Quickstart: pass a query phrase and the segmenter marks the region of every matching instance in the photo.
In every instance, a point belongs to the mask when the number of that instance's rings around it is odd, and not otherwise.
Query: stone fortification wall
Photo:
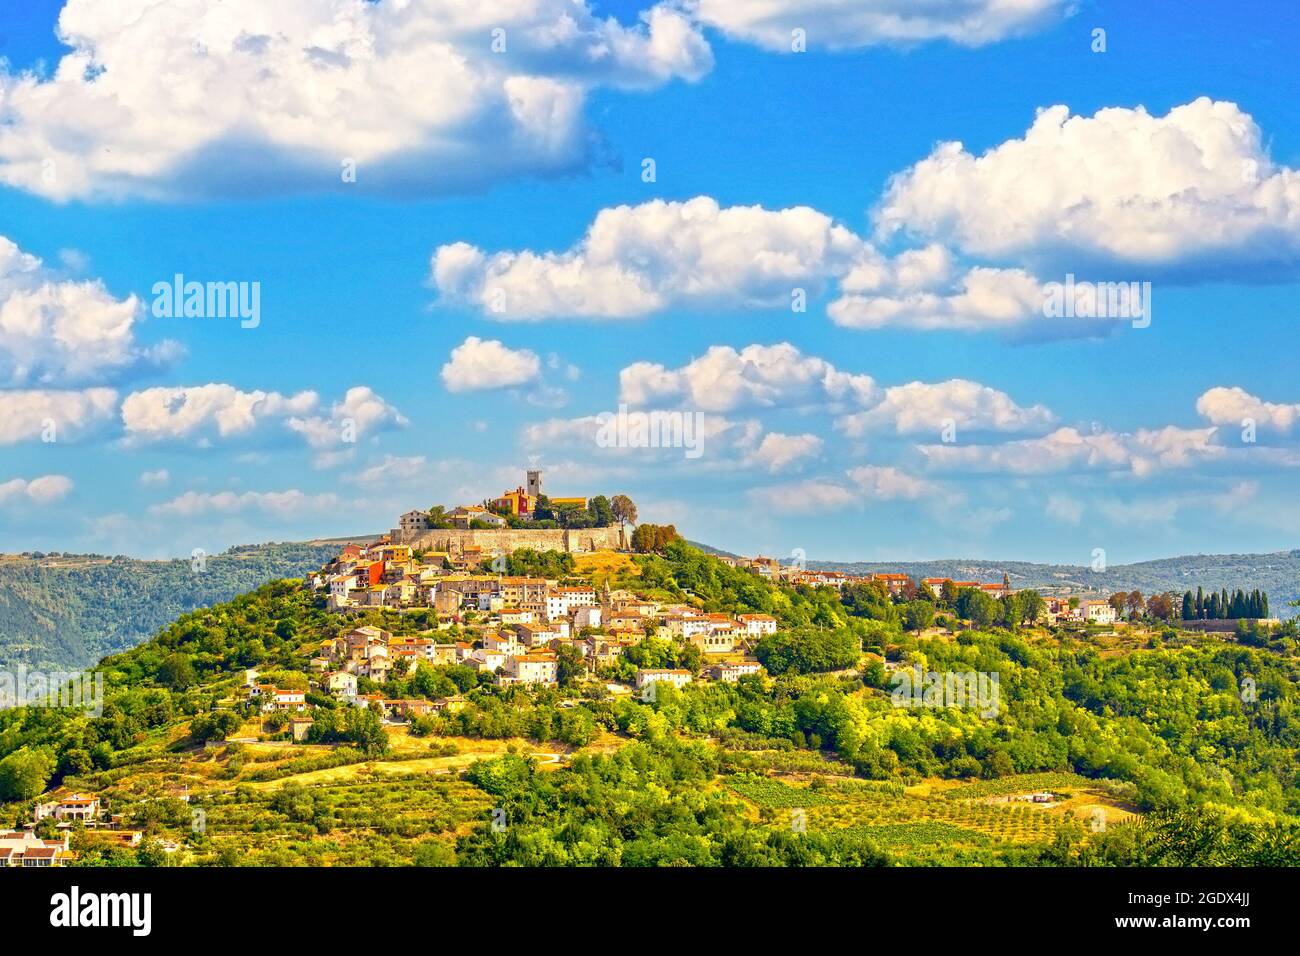
[[[605,550],[627,550],[626,536],[619,526],[604,528],[574,529],[513,529],[485,530],[437,529],[412,532],[394,531],[392,536],[395,543],[411,545],[414,549],[460,553],[468,546],[480,546],[484,551],[498,554],[528,548],[539,551],[553,550],[577,553]]]

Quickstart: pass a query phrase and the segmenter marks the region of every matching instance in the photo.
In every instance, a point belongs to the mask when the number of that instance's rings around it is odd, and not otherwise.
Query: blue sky
[[[420,0],[391,23],[389,9],[328,2],[297,18],[234,2],[206,15],[173,8],[132,19],[120,3],[40,0],[0,19],[0,234],[13,248],[0,267],[0,521],[0,548],[183,555],[245,542],[385,530],[401,510],[493,496],[536,463],[554,494],[630,493],[643,515],[728,550],[839,559],[982,557],[1087,563],[1097,547],[1114,563],[1189,552],[1268,551],[1297,546],[1300,409],[1293,350],[1300,254],[1300,143],[1293,53],[1300,31],[1265,4],[1028,3],[1022,20],[964,4],[935,4],[927,21],[845,16],[817,0],[789,0],[773,23],[750,22],[717,4],[533,4],[532,13],[449,23],[438,0]],[[1152,283],[1150,327],[1043,317],[1042,287],[1065,278]],[[633,407],[707,416],[703,451],[599,447],[591,418],[628,400]],[[154,317],[152,287],[173,277],[260,284],[260,321]],[[774,49],[794,28],[806,30],[806,52]],[[78,62],[54,34],[61,10]],[[807,290],[807,311],[790,310],[794,288]],[[356,182],[342,182],[339,167],[356,158]],[[489,51],[499,21],[507,49]]]

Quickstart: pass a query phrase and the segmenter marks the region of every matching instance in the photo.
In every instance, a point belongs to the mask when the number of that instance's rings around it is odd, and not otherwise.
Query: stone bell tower
[[[541,470],[527,470],[527,480],[526,491],[530,499],[535,500],[538,496],[542,494],[541,481]]]

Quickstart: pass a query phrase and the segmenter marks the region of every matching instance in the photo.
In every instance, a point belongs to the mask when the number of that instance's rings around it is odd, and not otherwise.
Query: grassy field
[[[142,739],[128,754],[129,763],[85,781],[131,822],[180,845],[186,861],[290,866],[408,864],[417,858],[448,859],[457,837],[489,822],[493,799],[460,776],[473,762],[512,753],[533,758],[543,771],[564,767],[575,752],[610,753],[628,744],[628,737],[606,731],[581,750],[517,738],[498,740],[411,736],[405,727],[388,727],[389,753],[372,758],[347,748],[276,741],[226,742],[205,748],[188,746],[182,724]],[[1137,817],[1121,786],[1060,771],[973,781],[939,779],[873,781],[852,777],[852,769],[813,751],[723,751],[724,772],[707,786],[729,792],[753,826],[865,835],[907,865],[993,864],[1018,847],[1052,841],[1063,826],[1120,825]],[[206,813],[206,835],[196,839],[190,834],[192,809]],[[1050,803],[1033,803],[1017,797],[1047,791],[1056,796]]]
[[[1134,820],[1137,814],[1109,795],[1104,784],[1069,773],[1025,775],[965,784],[958,781],[927,780],[912,786],[823,777],[821,786],[807,781],[806,775],[778,777],[737,776],[727,786],[755,808],[754,820],[770,825],[788,825],[797,818],[810,831],[848,830],[867,835],[911,864],[938,864],[961,861],[964,851],[993,850],[1049,841],[1069,822],[1093,827],[1100,818],[1109,826]],[[999,798],[1046,790],[1060,793],[1064,798],[1048,805]]]
[[[598,584],[608,577],[637,576],[641,573],[629,554],[605,550],[595,552],[578,554],[574,556],[577,574],[583,576],[592,576],[594,581]]]

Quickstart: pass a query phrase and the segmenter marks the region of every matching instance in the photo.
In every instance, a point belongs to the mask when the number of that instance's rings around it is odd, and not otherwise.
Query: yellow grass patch
[[[639,568],[627,553],[603,550],[575,555],[575,567],[578,573],[585,576],[596,574],[615,577],[623,575],[639,576]]]
[[[521,739],[499,740],[484,740],[456,737],[437,737],[429,740],[444,743],[455,743],[461,752],[453,756],[390,760],[381,759],[302,773],[271,781],[254,782],[247,785],[259,790],[275,790],[291,782],[305,785],[340,784],[377,776],[390,776],[440,772],[453,773],[463,770],[475,761],[503,755],[512,744],[519,755],[535,757],[542,769],[553,769],[561,764],[562,749],[548,745],[538,745]]]

